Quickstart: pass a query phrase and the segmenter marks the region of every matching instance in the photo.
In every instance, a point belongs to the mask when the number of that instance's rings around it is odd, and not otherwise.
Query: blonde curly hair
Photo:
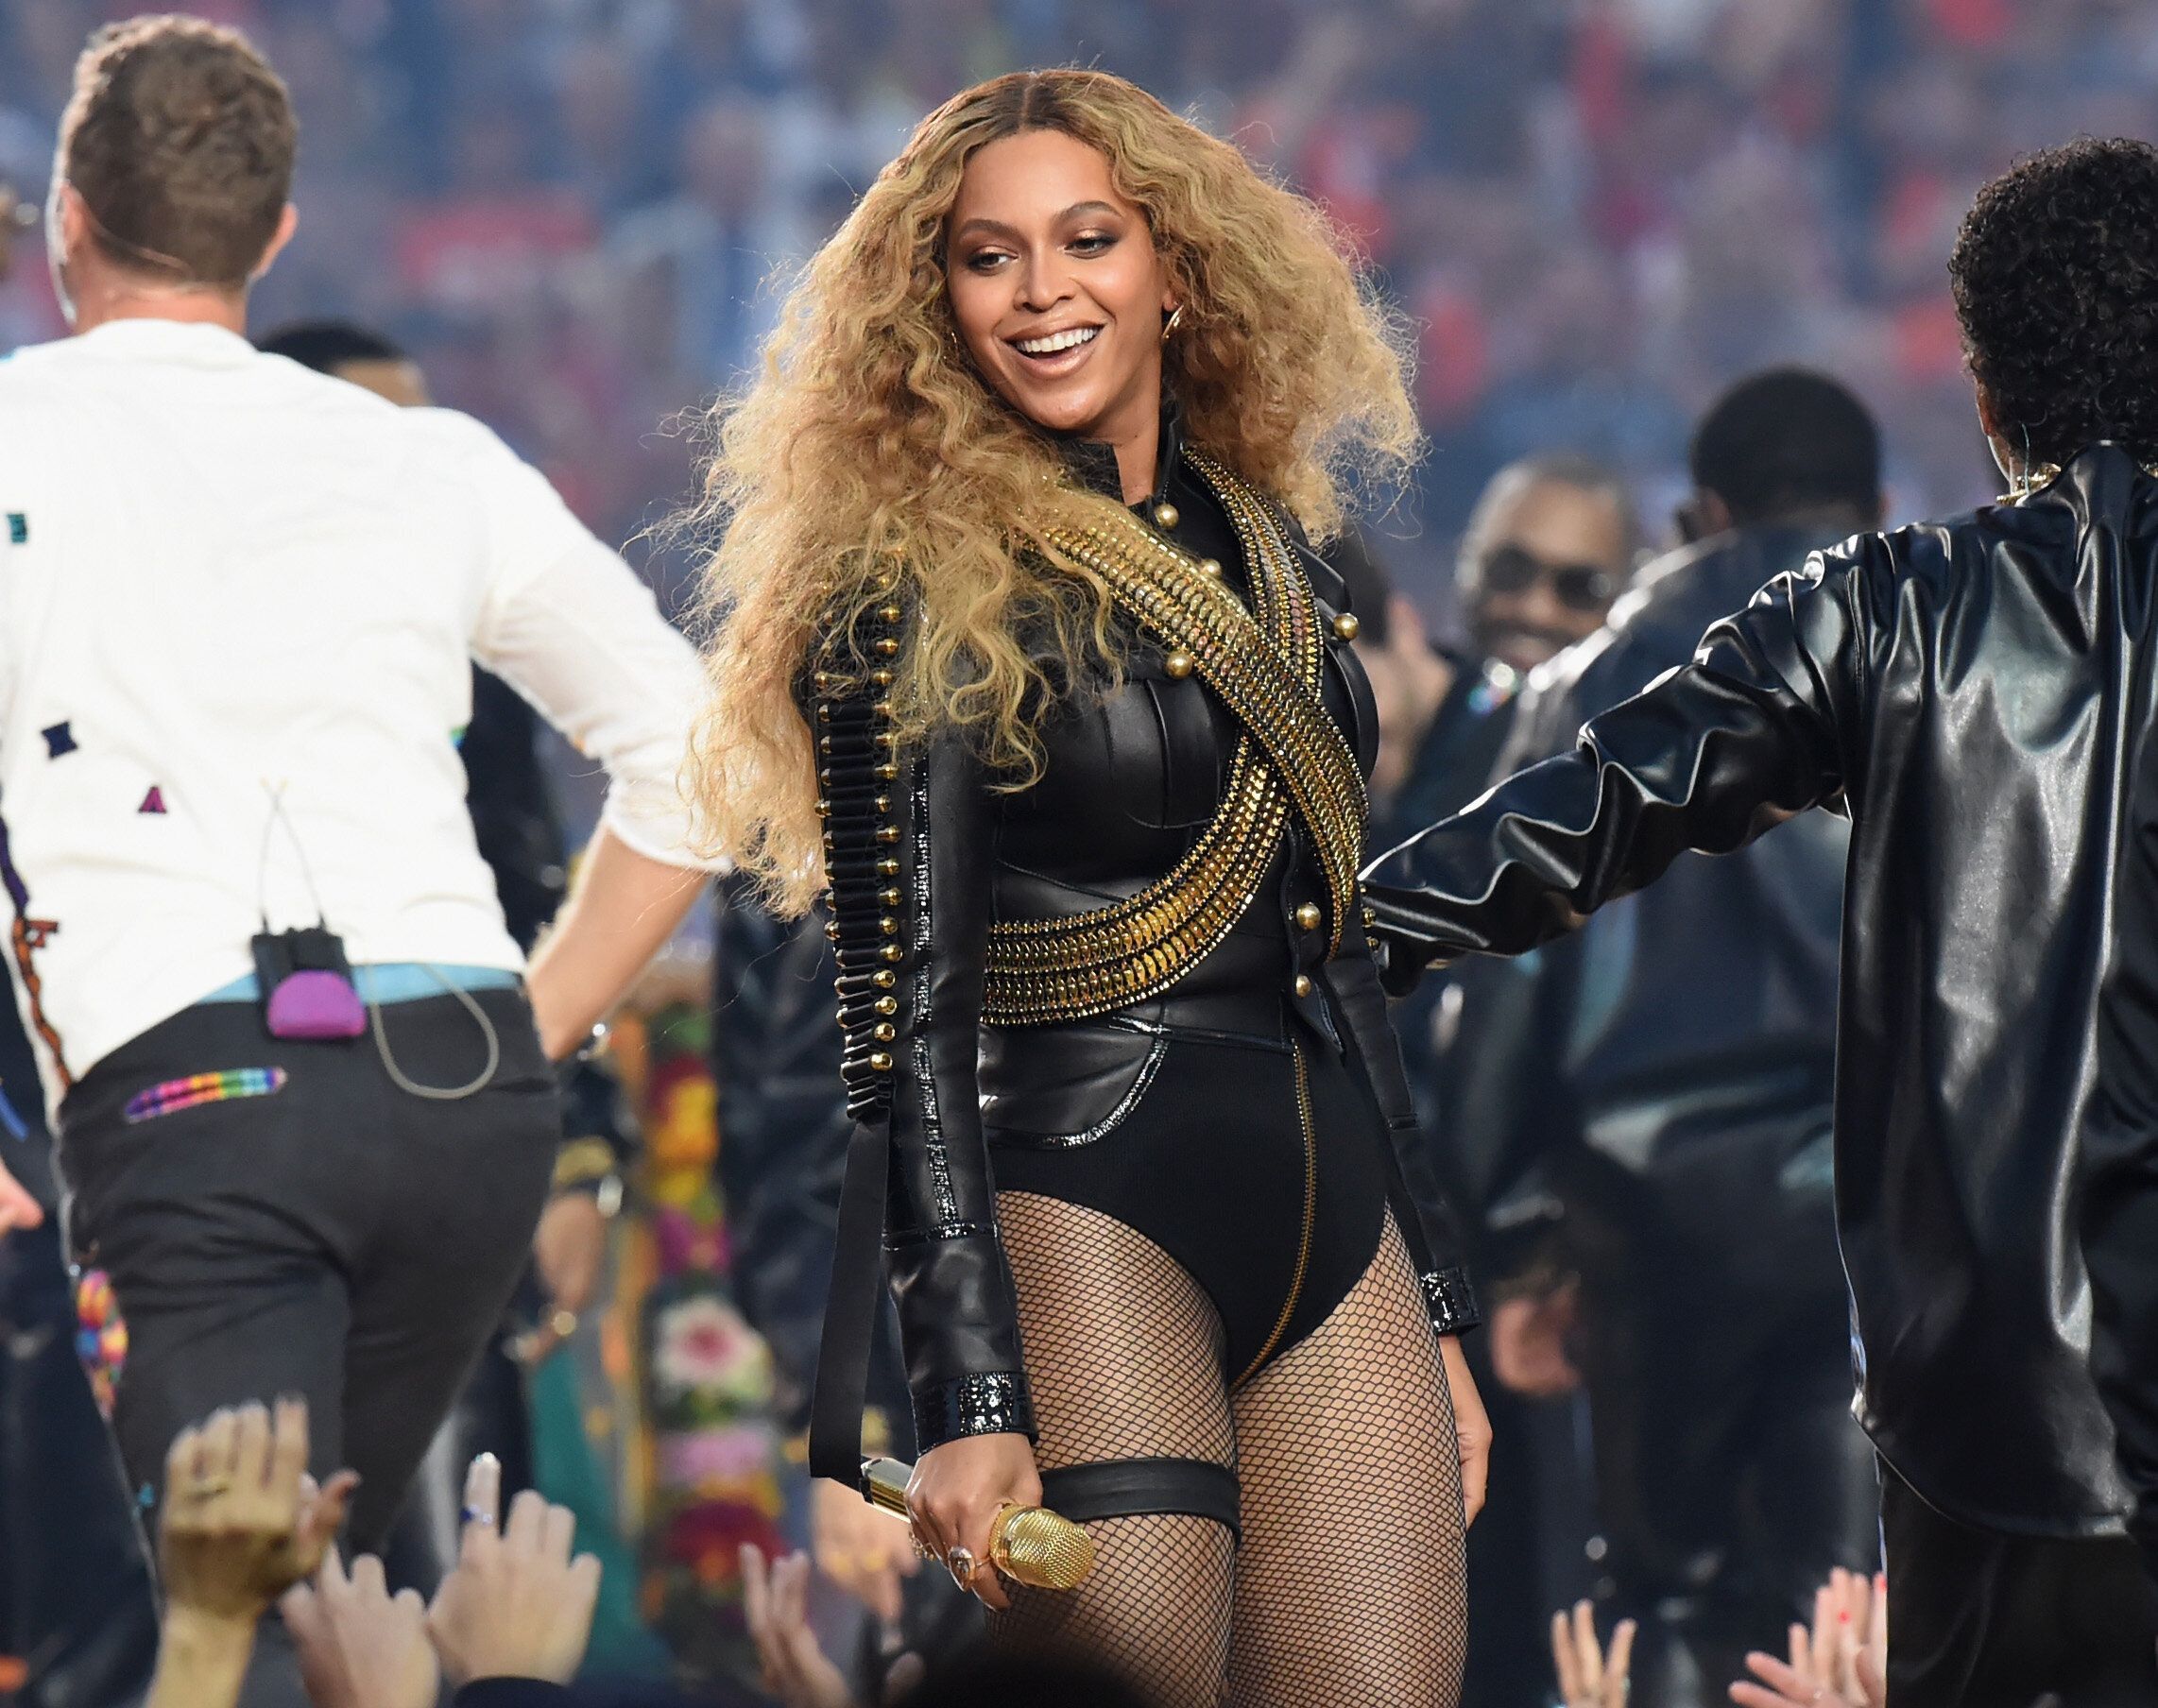
[[[1053,70],[1003,76],[957,95],[926,118],[792,288],[754,384],[715,406],[717,440],[692,525],[725,530],[703,575],[704,650],[711,689],[686,776],[709,847],[729,854],[783,914],[804,912],[824,881],[811,741],[796,694],[813,659],[898,581],[911,617],[890,699],[902,745],[958,726],[1014,788],[1039,776],[1038,706],[1075,682],[1114,678],[1121,662],[1113,608],[1098,579],[1048,546],[1045,531],[1114,501],[1073,489],[1053,443],[986,388],[960,350],[945,280],[945,228],[968,158],[983,145],[1027,130],[1056,129],[1101,151],[1119,194],[1143,212],[1183,319],[1164,353],[1164,384],[1179,401],[1188,437],[1288,507],[1315,538],[1339,528],[1346,476],[1399,473],[1420,444],[1396,323],[1359,279],[1321,211],[1258,174],[1244,157],[1125,80],[1095,71]]]

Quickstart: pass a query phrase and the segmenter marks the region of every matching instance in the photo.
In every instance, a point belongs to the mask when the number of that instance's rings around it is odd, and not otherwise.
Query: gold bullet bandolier
[[[1328,954],[1336,952],[1354,904],[1367,806],[1362,771],[1320,696],[1326,648],[1318,609],[1282,520],[1253,489],[1219,463],[1188,451],[1188,459],[1222,503],[1243,552],[1252,604],[1245,606],[1207,564],[1123,511],[1049,534],[1053,547],[1100,576],[1119,608],[1165,647],[1172,675],[1198,675],[1242,724],[1216,816],[1173,870],[1130,898],[1066,918],[1000,922],[990,930],[982,1021],[997,1027],[1053,1023],[1100,1016],[1164,992],[1222,942],[1258,896],[1293,814],[1305,829],[1327,889]],[[899,970],[910,950],[902,932],[902,850],[893,794],[900,777],[887,697],[903,610],[888,602],[865,611],[849,633],[831,637],[813,683],[824,844],[850,1117],[865,1121],[889,1112]]]
[[[1256,492],[1213,459],[1188,451],[1188,459],[1223,504],[1243,552],[1252,602],[1248,607],[1199,559],[1124,511],[1085,527],[1051,530],[1051,544],[1101,577],[1118,606],[1168,647],[1173,675],[1184,662],[1222,698],[1242,724],[1220,809],[1198,841],[1169,873],[1126,900],[1066,918],[999,922],[990,931],[983,1018],[985,1024],[1009,1026],[1069,1021],[1105,1014],[1162,993],[1222,942],[1256,897],[1279,847],[1292,808],[1309,833],[1330,897],[1328,953],[1336,952],[1354,901],[1367,808],[1362,771],[1319,696],[1326,649],[1317,607],[1282,521]]]

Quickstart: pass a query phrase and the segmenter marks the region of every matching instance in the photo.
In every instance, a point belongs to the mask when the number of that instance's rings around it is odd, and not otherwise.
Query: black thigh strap
[[[1042,1471],[1043,1505],[1073,1522],[1130,1516],[1171,1514],[1195,1515],[1221,1523],[1241,1542],[1240,1483],[1233,1469],[1211,1461],[1176,1458],[1150,1458],[1098,1462]]]

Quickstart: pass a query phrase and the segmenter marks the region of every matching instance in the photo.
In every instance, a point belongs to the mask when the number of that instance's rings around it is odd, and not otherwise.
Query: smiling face
[[[1124,445],[1150,438],[1159,416],[1163,319],[1173,306],[1170,282],[1143,213],[1117,192],[1104,154],[1059,130],[1023,131],[981,147],[967,162],[948,226],[946,277],[960,337],[977,371],[999,395],[1043,428]]]

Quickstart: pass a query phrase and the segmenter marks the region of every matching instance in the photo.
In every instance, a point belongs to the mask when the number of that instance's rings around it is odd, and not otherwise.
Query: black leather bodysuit
[[[816,705],[850,1093],[861,1121],[848,1184],[889,1176],[884,1255],[899,1314],[920,1449],[970,1433],[1034,1430],[1013,1287],[997,1227],[995,1191],[1012,1188],[1091,1206],[1138,1230],[1177,1260],[1207,1293],[1224,1325],[1223,1375],[1232,1383],[1286,1349],[1336,1305],[1372,1260],[1391,1204],[1442,1334],[1476,1321],[1453,1228],[1413,1145],[1414,1121],[1359,911],[1329,959],[1333,905],[1303,818],[1292,812],[1257,894],[1224,937],[1155,995],[1069,1022],[984,1024],[991,927],[1089,914],[1147,890],[1186,859],[1221,809],[1241,724],[1187,658],[1136,629],[1122,684],[1069,696],[1040,725],[1047,762],[1033,785],[1002,791],[964,737],[935,738],[921,754],[896,753],[842,689]],[[1165,425],[1160,487],[1136,513],[1175,544],[1219,567],[1221,585],[1248,599],[1251,582],[1230,518],[1178,440],[1173,417]],[[1350,647],[1343,584],[1291,527],[1295,571],[1310,586],[1325,641],[1318,699],[1366,772],[1378,736],[1370,692]],[[1067,449],[1075,478],[1114,494],[1118,473],[1108,447],[1076,443]],[[828,1333],[820,1388],[851,1350],[845,1326]],[[851,1309],[843,1249],[834,1322]],[[867,654],[896,654],[898,623]],[[828,1444],[820,1472],[843,1474]]]

